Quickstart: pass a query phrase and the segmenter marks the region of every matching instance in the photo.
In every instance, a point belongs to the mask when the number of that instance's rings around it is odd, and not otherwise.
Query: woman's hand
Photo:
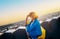
[[[27,15],[26,20],[26,24],[24,25],[27,25],[29,15]]]

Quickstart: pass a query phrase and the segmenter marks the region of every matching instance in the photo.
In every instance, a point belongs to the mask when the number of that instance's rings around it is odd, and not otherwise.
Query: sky
[[[29,14],[29,12],[34,11],[39,15],[37,16],[42,16],[46,14],[52,13],[53,12],[60,11],[60,0],[0,0],[0,25],[2,25],[15,22],[23,20],[26,18],[27,14]]]

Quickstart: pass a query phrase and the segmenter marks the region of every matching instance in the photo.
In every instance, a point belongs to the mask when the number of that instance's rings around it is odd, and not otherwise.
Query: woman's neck
[[[34,19],[31,20],[34,21]]]

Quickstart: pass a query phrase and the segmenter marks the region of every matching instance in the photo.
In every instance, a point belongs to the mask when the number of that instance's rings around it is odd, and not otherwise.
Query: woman
[[[26,28],[29,35],[32,39],[37,39],[38,37],[39,35],[40,37],[42,33],[40,23],[38,19],[38,16],[34,13],[36,12],[31,12],[29,13],[31,14],[27,15],[26,20]],[[28,21],[28,17],[30,17],[32,19],[30,23],[28,24],[27,25]]]

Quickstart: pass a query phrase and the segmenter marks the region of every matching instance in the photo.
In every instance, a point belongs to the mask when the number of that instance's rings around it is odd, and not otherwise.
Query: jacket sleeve
[[[30,31],[30,26],[28,24],[26,27],[26,31],[29,32],[30,32],[29,29]]]

